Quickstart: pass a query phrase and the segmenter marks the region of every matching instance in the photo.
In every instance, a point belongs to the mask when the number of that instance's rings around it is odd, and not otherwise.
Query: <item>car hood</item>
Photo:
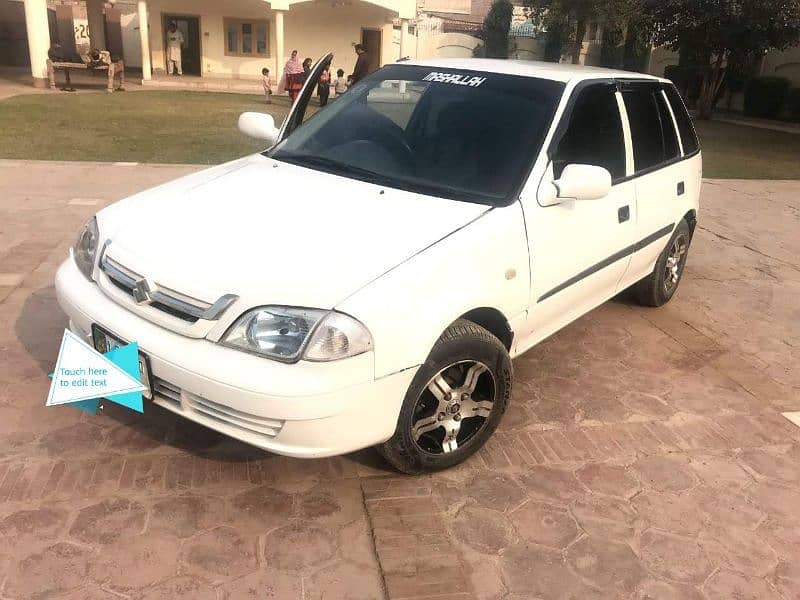
[[[376,278],[485,213],[490,207],[406,192],[312,170],[255,155],[165,184],[108,207],[98,215],[102,235],[110,240],[108,256],[159,285],[210,302],[225,294],[234,293],[251,306],[269,304],[330,308]]]

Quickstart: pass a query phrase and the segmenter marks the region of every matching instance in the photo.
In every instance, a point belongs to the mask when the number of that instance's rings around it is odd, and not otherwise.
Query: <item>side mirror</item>
[[[253,112],[245,112],[240,115],[238,122],[238,127],[241,132],[250,137],[268,142],[271,145],[277,141],[280,131],[276,126],[273,117],[268,114]]]
[[[609,171],[602,167],[583,164],[569,164],[563,170],[559,179],[555,180],[553,184],[557,190],[556,197],[562,200],[592,200],[606,197],[611,189],[612,180]]]

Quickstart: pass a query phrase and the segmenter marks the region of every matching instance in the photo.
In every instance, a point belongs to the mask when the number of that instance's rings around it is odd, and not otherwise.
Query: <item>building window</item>
[[[261,21],[229,19],[225,19],[225,30],[226,34],[225,55],[242,56],[269,56],[269,45],[268,34],[269,30],[268,21]]]

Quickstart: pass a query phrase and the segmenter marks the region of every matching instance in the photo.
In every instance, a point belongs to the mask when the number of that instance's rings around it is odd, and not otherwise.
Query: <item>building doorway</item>
[[[177,29],[182,33],[184,40],[181,56],[183,74],[201,76],[201,55],[199,27],[199,17],[192,16],[164,14],[163,17],[163,40],[165,56],[166,56],[167,40],[167,32],[169,24],[174,21],[177,25]]]
[[[377,29],[362,29],[361,44],[365,48],[368,60],[369,72],[372,72],[380,68],[381,62],[382,36],[381,30]]]

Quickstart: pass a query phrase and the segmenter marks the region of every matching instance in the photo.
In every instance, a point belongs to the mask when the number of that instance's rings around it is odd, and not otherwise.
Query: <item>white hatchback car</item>
[[[496,429],[511,396],[512,358],[630,286],[644,305],[658,306],[672,298],[682,274],[697,217],[702,157],[687,109],[670,81],[633,73],[523,61],[450,59],[398,62],[377,71],[303,122],[319,73],[332,56],[319,60],[279,132],[269,115],[246,113],[240,119],[241,130],[269,141],[269,150],[172,181],[104,208],[86,225],[68,260],[58,270],[55,287],[72,329],[103,350],[133,339],[140,344],[142,375],[154,404],[240,440],[277,453],[301,457],[324,457],[375,445],[395,467],[408,473],[448,467],[473,454]]]

